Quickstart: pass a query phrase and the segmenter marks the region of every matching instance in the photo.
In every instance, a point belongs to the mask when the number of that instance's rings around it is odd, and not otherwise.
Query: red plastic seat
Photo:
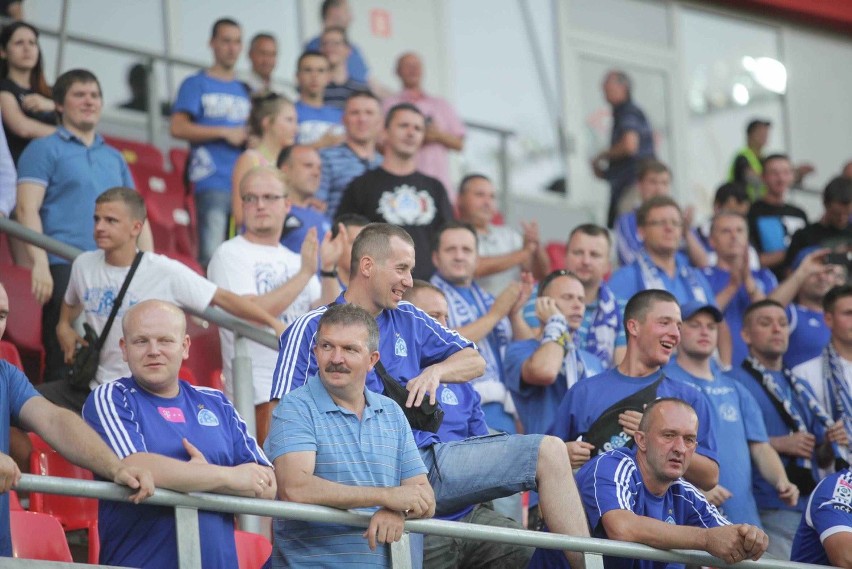
[[[94,499],[33,492],[30,496],[30,511],[49,514],[58,519],[65,531],[87,530],[89,546],[88,563],[97,564],[99,555],[98,518],[98,501]],[[30,439],[33,445],[33,450],[30,456],[30,470],[32,474],[87,480],[93,480],[92,472],[69,462],[37,435],[30,433]]]
[[[27,375],[34,384],[41,384],[45,363],[45,354],[42,342],[42,327],[41,323],[42,307],[34,298],[31,291],[31,275],[30,270],[16,266],[4,266],[2,272],[2,279],[9,297],[10,311],[4,338],[16,346],[23,362]]]
[[[10,511],[25,511],[22,505],[18,496],[17,492],[13,490],[9,490],[9,503]]]
[[[11,537],[13,554],[13,558],[67,562],[74,562],[61,523],[54,517],[47,514],[32,512],[11,510],[10,515]]]
[[[212,388],[220,391],[224,391],[222,369],[215,369],[211,374],[209,379],[208,386]]]
[[[197,318],[188,315],[187,322],[187,332],[190,336],[192,344],[189,353],[189,358],[182,364],[191,370],[195,378],[199,378],[203,381],[211,377],[216,370],[221,370],[222,366],[221,348],[218,327],[209,322],[206,328],[199,324]]]
[[[565,243],[552,241],[546,245],[546,251],[549,258],[552,270],[565,269],[565,256],[567,248]]]
[[[154,145],[142,142],[121,138],[109,136],[104,137],[106,143],[120,151],[129,165],[134,166],[138,164],[142,164],[163,169],[165,164],[162,152]]]
[[[176,252],[193,258],[197,257],[197,244],[194,202],[184,191],[182,180],[177,174],[165,172],[162,168],[156,168],[142,164],[131,167],[131,172],[138,190],[144,196],[148,212],[148,217],[154,238],[155,250],[162,253]]]
[[[10,266],[14,264],[9,245],[9,241],[8,237],[5,232],[0,232],[0,267]]]
[[[186,381],[192,385],[197,386],[199,385],[198,381],[191,368],[185,366],[181,366],[179,373],[179,378]]]
[[[5,360],[16,367],[23,372],[24,370],[23,364],[19,352],[13,343],[0,340],[0,359]]]
[[[189,149],[179,147],[175,147],[168,150],[168,154],[169,162],[171,167],[171,171],[177,174],[181,180],[183,180],[189,157]]]
[[[269,540],[263,536],[253,533],[240,530],[235,530],[235,539],[238,562],[239,569],[260,569],[270,557],[272,550],[272,546]]]

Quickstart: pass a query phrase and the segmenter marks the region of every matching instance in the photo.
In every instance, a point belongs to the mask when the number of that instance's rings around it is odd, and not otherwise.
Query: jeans
[[[208,190],[194,195],[195,199],[198,224],[199,252],[199,262],[205,269],[216,248],[226,240],[231,212],[231,193],[226,190]]]

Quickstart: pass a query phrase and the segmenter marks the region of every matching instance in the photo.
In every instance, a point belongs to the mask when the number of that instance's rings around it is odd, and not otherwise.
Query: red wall
[[[766,15],[778,17],[799,23],[852,35],[852,0],[710,0],[713,2]]]

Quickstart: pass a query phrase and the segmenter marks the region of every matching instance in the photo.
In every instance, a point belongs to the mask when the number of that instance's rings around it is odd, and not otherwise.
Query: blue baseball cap
[[[714,321],[718,323],[723,320],[723,316],[719,309],[714,305],[696,300],[692,300],[681,305],[682,319],[685,320],[689,320],[698,313],[703,311],[708,313],[713,317]]]

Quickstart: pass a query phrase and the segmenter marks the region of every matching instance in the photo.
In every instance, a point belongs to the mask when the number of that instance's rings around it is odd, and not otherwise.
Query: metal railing
[[[602,568],[602,555],[717,567],[731,567],[720,560],[704,552],[684,550],[660,550],[638,544],[593,538],[581,538],[526,530],[503,528],[439,520],[406,520],[405,531],[468,540],[514,544],[539,548],[568,550],[584,553],[588,569]],[[350,512],[327,507],[205,493],[181,493],[157,488],[156,493],[144,503],[151,505],[175,507],[178,533],[179,569],[200,569],[200,543],[197,527],[197,510],[259,515],[313,522],[328,522],[366,528],[370,520],[370,514]],[[17,487],[20,490],[78,496],[124,502],[131,493],[129,489],[111,483],[31,475],[23,475]],[[746,569],[817,569],[823,566],[772,560],[738,562],[734,567]],[[395,569],[407,566],[411,556],[404,541],[391,547],[392,564]]]

